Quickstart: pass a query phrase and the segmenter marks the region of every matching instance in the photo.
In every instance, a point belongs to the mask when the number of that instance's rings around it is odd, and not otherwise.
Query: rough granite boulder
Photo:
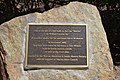
[[[18,17],[15,18],[11,20],[0,25],[0,39],[4,47],[8,54],[7,67],[9,75],[11,80],[112,80],[114,79],[113,70],[113,65],[111,56],[108,43],[106,36],[101,20],[101,18],[97,9],[95,6],[89,4],[77,2],[71,2],[70,4],[57,8],[52,9],[43,13],[34,13]],[[89,57],[88,62],[89,60],[89,65],[88,69],[67,69],[63,70],[59,69],[46,69],[32,70],[24,71],[24,66],[25,50],[26,32],[26,28],[28,25],[28,23],[66,23],[79,24],[83,23],[88,25],[88,30],[89,28],[88,34],[89,34],[88,38],[89,46],[88,44],[89,50]]]

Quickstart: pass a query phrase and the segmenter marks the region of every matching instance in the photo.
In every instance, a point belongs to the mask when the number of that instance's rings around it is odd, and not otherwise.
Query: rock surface
[[[112,59],[110,54],[109,47],[106,36],[106,34],[102,25],[101,18],[97,9],[95,6],[83,3],[75,2],[73,2],[69,4],[68,5],[57,8],[55,8],[41,14],[42,13],[34,13],[19,17],[13,19],[1,25],[0,26],[0,39],[5,49],[8,53],[8,58],[7,62],[8,66],[7,67],[9,75],[11,80],[112,80],[114,79],[113,70],[113,66]],[[34,70],[24,71],[23,66],[24,66],[25,50],[26,32],[26,28],[28,25],[28,23],[83,23],[88,24],[88,30],[89,28],[88,34],[89,34],[88,38],[89,44],[89,68],[84,70],[80,69],[74,70],[73,68],[72,70],[68,69],[64,70],[56,69],[44,69]]]
[[[120,66],[114,66],[114,68],[115,80],[120,80]]]

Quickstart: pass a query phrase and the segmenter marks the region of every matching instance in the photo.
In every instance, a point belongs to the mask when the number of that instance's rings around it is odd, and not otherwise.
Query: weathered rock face
[[[98,11],[96,7],[88,4],[76,2],[73,2],[69,4],[68,5],[50,10],[41,14],[42,13],[34,13],[19,17],[13,19],[8,22],[5,23],[0,26],[0,39],[5,49],[8,53],[8,59],[7,63],[8,65],[8,69],[11,80],[113,80],[113,68],[112,59],[110,54],[109,47],[106,37],[106,34],[102,25],[100,16]],[[25,50],[26,32],[26,28],[28,25],[28,23],[83,23],[88,24],[88,30],[89,28],[88,34],[89,34],[88,38],[89,46],[88,44],[89,50],[89,57],[88,62],[89,60],[89,65],[88,69],[83,70],[81,69],[73,70],[75,69],[70,70],[70,69],[63,70],[57,69],[44,69],[34,70],[24,71],[23,66],[24,66]]]

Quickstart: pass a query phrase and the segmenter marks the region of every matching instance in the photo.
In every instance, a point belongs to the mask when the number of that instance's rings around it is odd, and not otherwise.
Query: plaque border
[[[56,68],[57,69],[58,68],[63,69],[61,68],[65,69],[63,68],[68,68],[72,69],[70,68],[75,69],[84,68],[88,68],[88,45],[89,47],[88,42],[88,25],[86,24],[78,24],[72,23],[74,24],[70,23],[28,23],[26,31],[27,31],[27,33],[25,37],[26,37],[25,46],[25,55],[24,68],[25,70],[29,69],[42,68],[42,69],[47,68],[53,68],[51,69]],[[27,63],[28,57],[27,59],[28,51],[28,44],[29,40],[28,42],[29,36],[29,29],[30,25],[35,25],[33,26],[41,25],[45,25],[49,26],[50,25],[59,26],[59,25],[64,27],[65,26],[85,26],[86,28],[86,46],[87,52],[86,50],[87,54],[86,53],[87,61],[87,65],[28,65]]]

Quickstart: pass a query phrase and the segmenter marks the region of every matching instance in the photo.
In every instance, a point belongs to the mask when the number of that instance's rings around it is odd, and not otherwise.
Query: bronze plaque
[[[86,25],[76,24],[41,24],[29,24],[27,31],[26,51],[26,56],[25,67],[26,69],[35,68],[84,68],[88,67],[88,48],[87,31],[87,27]]]

